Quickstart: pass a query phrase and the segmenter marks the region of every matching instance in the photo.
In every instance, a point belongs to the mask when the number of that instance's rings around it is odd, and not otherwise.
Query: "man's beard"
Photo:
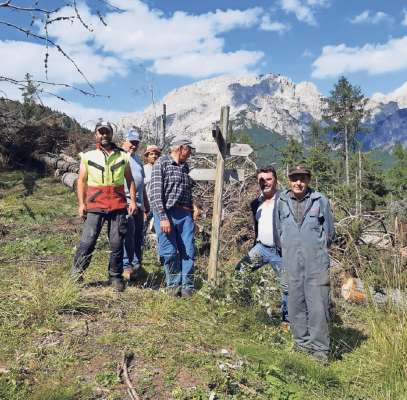
[[[108,149],[112,147],[112,141],[108,140],[101,140],[100,143],[100,145],[104,148]]]

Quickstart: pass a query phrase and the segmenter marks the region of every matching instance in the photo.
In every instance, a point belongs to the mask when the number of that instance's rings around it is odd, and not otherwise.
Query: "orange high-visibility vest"
[[[125,177],[124,175],[126,167],[128,163],[128,154],[119,148],[114,148],[110,155],[99,149],[93,150],[80,154],[81,160],[87,171],[87,183],[86,204],[89,211],[109,212],[126,209],[127,205],[124,184]]]

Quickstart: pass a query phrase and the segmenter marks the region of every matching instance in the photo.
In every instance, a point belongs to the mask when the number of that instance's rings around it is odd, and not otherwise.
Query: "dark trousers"
[[[84,225],[81,238],[75,254],[71,270],[71,277],[77,280],[89,266],[96,243],[104,223],[107,222],[107,230],[111,253],[110,254],[108,274],[110,279],[122,279],[123,267],[123,244],[127,229],[126,210],[121,210],[109,213],[104,213],[88,212]]]

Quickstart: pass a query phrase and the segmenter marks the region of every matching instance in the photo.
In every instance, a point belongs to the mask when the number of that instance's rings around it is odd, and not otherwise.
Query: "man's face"
[[[181,163],[186,162],[186,161],[192,153],[192,149],[190,146],[184,145],[182,146],[180,146],[179,155],[179,160]]]
[[[103,127],[98,129],[97,130],[95,134],[96,142],[96,143],[101,145],[104,147],[109,146],[112,142],[113,133],[110,129]]]
[[[258,181],[259,184],[263,194],[266,196],[270,194],[272,195],[276,192],[277,181],[272,172],[260,172],[257,177]]]
[[[147,156],[147,163],[148,163],[153,165],[158,158],[159,157],[159,153],[155,151],[150,151]]]
[[[310,176],[302,174],[295,174],[291,176],[290,175],[289,180],[290,187],[295,196],[296,195],[300,197],[305,195],[308,189],[310,180]]]

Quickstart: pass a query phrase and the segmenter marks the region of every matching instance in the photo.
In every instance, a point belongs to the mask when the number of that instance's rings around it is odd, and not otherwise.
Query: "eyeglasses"
[[[128,141],[134,146],[138,146],[139,145],[139,141],[132,140]]]

